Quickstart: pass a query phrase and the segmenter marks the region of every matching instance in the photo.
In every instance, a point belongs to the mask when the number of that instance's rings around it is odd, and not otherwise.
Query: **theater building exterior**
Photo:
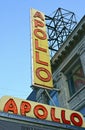
[[[53,102],[51,100],[47,94],[46,93],[44,89],[41,89],[37,90],[36,88],[36,97],[37,101],[42,102],[48,104],[52,104],[52,106],[54,101],[55,105],[60,106],[58,107],[68,108],[68,109],[80,111],[83,115],[84,117],[85,115],[85,16],[84,16],[77,25],[76,27],[71,34],[65,41],[61,48],[58,51],[52,58],[51,61],[51,65],[53,74],[53,78],[55,90],[49,92],[50,96],[53,100]]]
[[[55,86],[55,87],[60,89],[60,92],[58,92],[58,96],[59,104],[60,107],[64,107],[73,110],[75,110],[80,111],[85,117],[85,15],[78,24],[76,28],[73,31],[69,37],[68,37],[63,45],[55,56],[51,59],[52,63],[53,75],[53,79],[56,85]]]
[[[85,108],[85,16],[84,16],[71,34],[66,40],[62,46],[57,53],[53,56],[51,60],[51,65],[50,63],[50,59],[48,53],[48,45],[46,31],[44,14],[36,10],[32,9],[32,20],[31,18],[32,28],[31,30],[32,36],[32,82],[33,92],[28,96],[27,100],[21,99],[15,97],[7,96],[3,96],[0,100],[0,130],[85,130],[85,122],[84,118]],[[51,67],[52,69],[52,75],[51,72]]]
[[[80,112],[84,115],[82,116],[85,117],[85,16],[84,16],[77,25],[75,29],[73,31],[65,41],[61,47],[56,54],[52,57],[51,62],[51,66],[52,70],[53,82],[54,88],[53,90],[49,90],[42,88],[40,88],[34,87],[32,84],[33,90],[32,94],[29,95],[27,99],[29,99],[38,102],[51,105],[56,106],[63,108],[66,108],[71,110],[75,110]],[[71,128],[74,129],[76,128]],[[33,93],[33,97],[32,95]],[[80,129],[82,130],[82,128]]]

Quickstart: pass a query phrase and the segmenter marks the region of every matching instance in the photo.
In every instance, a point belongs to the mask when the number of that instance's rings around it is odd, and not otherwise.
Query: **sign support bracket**
[[[55,102],[53,100],[47,90],[46,88],[45,91],[47,95],[52,102],[53,105],[56,106]]]

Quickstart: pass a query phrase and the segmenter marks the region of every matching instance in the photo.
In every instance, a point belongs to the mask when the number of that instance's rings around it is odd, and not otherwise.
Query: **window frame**
[[[77,91],[75,88],[73,76],[74,73],[75,75],[76,70],[72,75],[72,69],[74,68],[75,69],[77,64],[80,64],[80,66],[82,69],[83,70],[83,68],[81,62],[79,58],[77,58],[74,62],[73,61],[71,65],[70,63],[70,65],[65,72],[65,74],[67,78],[68,85],[70,96],[71,97],[72,96],[80,90],[80,87]],[[81,89],[83,87],[82,85]],[[85,72],[83,72],[83,73],[84,73]]]

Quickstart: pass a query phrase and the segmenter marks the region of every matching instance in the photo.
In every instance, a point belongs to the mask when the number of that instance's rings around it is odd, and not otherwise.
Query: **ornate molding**
[[[78,50],[78,54],[81,55],[85,52],[85,43],[83,43]]]

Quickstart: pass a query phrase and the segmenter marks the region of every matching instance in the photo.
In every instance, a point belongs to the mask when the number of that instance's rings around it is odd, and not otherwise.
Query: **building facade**
[[[65,108],[80,111],[85,117],[85,16],[84,16],[77,25],[76,27],[71,34],[65,41],[61,47],[56,54],[52,57],[51,62],[53,77],[54,87],[53,91],[51,91],[43,89],[34,88],[34,90],[36,89],[35,99],[39,102],[51,105],[53,105]],[[28,98],[29,100],[29,97]]]
[[[58,94],[59,105],[60,107],[64,107],[69,109],[81,111],[84,116],[85,110],[85,15],[81,20],[77,26],[71,34],[66,40],[60,49],[51,60],[52,62],[53,75],[53,79],[56,85],[55,86],[55,87],[60,89],[60,92]]]
[[[47,130],[84,130],[84,128],[77,127],[68,125],[63,125],[58,123],[47,121],[40,120],[31,118],[25,118],[27,117],[17,115],[11,114],[0,112],[0,130],[44,130],[42,129]]]

